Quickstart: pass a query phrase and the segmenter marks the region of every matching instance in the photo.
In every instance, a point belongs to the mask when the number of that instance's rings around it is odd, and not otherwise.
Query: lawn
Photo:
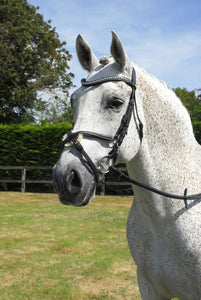
[[[0,192],[0,300],[38,299],[58,300],[123,299],[141,299],[137,286],[136,269],[129,252],[126,239],[126,222],[129,209],[132,201],[132,197],[106,197],[97,196],[91,204],[86,207],[78,208],[61,205],[55,194],[25,194],[10,192]]]

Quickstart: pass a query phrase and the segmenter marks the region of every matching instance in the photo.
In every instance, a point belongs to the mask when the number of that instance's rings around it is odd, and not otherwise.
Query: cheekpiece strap
[[[135,91],[137,87],[136,82],[136,73],[134,68],[133,67],[132,72],[131,80],[125,77],[121,76],[119,77],[111,76],[95,80],[90,80],[82,79],[81,82],[82,86],[87,87],[89,87],[99,85],[108,82],[118,82],[120,81],[125,83],[131,87],[132,89],[131,95],[125,115],[122,118],[119,129],[117,131],[113,139],[114,143],[113,147],[109,154],[115,160],[117,156],[119,146],[120,146],[127,132],[131,117],[134,106],[134,116],[140,140],[142,143],[143,133],[143,125],[139,117],[137,107],[135,95]],[[139,123],[137,125],[136,119],[136,117]]]

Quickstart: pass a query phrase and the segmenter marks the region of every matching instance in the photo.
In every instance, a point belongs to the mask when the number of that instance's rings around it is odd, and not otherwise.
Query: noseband
[[[89,166],[93,172],[97,184],[99,184],[99,177],[100,171],[95,165],[91,159],[85,151],[78,139],[79,134],[81,134],[85,137],[91,137],[109,142],[113,144],[111,151],[102,160],[107,158],[109,160],[113,160],[114,164],[116,160],[118,155],[118,150],[121,145],[128,130],[132,114],[133,112],[134,119],[141,143],[143,136],[143,125],[139,117],[136,100],[135,94],[136,88],[136,73],[134,67],[132,70],[132,77],[130,81],[128,78],[122,77],[108,77],[92,81],[88,81],[85,79],[81,79],[82,86],[86,87],[86,88],[99,85],[108,82],[116,82],[120,81],[125,83],[131,87],[132,89],[130,97],[126,111],[121,120],[119,128],[114,136],[110,136],[93,132],[88,131],[68,132],[63,141],[63,148],[68,145],[74,146],[82,155],[86,160]],[[100,161],[99,164],[100,166],[102,161]]]

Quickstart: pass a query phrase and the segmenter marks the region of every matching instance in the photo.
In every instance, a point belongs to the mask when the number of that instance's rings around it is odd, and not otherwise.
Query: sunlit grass
[[[90,300],[129,299],[141,300],[137,284],[136,267],[131,258],[126,241],[126,220],[133,197],[123,197],[97,196],[92,203],[86,207],[78,208],[60,205],[56,195],[50,194],[28,194],[0,192],[0,300],[19,300],[23,299],[40,300]]]
[[[126,239],[126,222],[129,209],[132,201],[132,197],[97,197],[88,207],[78,208],[60,205],[56,195],[46,194],[0,193],[0,267],[1,285],[0,299],[10,300],[23,299],[73,299],[141,299],[138,290],[136,276],[136,269],[129,252]]]

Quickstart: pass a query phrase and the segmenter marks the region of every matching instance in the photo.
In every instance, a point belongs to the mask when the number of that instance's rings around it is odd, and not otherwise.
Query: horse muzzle
[[[94,179],[94,175],[86,162],[79,153],[75,149],[70,147],[63,152],[59,160],[56,164],[53,169],[53,184],[55,192],[58,194],[60,202],[65,205],[84,206],[88,204],[94,197],[96,188],[96,182]]]

